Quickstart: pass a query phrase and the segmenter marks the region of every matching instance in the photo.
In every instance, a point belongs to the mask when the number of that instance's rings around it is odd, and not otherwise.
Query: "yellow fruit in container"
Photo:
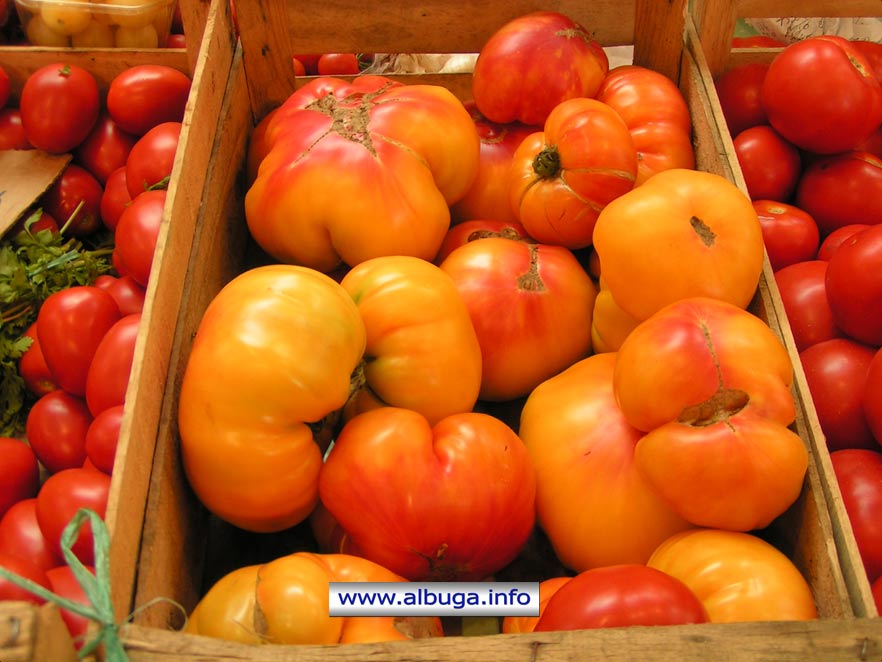
[[[43,4],[40,10],[40,14],[47,27],[54,32],[64,35],[73,35],[83,30],[88,26],[92,19],[89,0],[69,0],[64,5],[56,4]]]
[[[127,27],[121,26],[117,28],[115,35],[115,43],[116,47],[137,49],[148,48],[159,48],[159,38],[156,28],[152,25],[147,25],[142,27]]]
[[[164,7],[158,3],[148,0],[102,0],[102,4],[107,5],[107,12],[114,24],[129,28],[143,28],[151,24],[159,13]]]
[[[85,29],[71,36],[71,46],[81,48],[107,48],[114,47],[115,43],[114,33],[110,26],[97,20],[93,19]]]
[[[39,14],[34,14],[27,23],[25,31],[28,42],[32,45],[50,47],[66,47],[70,46],[70,40],[67,35],[55,31],[51,29]]]

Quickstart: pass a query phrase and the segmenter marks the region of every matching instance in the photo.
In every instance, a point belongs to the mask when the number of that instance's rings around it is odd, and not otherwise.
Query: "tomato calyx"
[[[529,243],[527,244],[530,254],[530,265],[528,271],[518,276],[517,283],[519,290],[533,292],[545,290],[545,285],[538,271],[538,248],[535,244]]]
[[[749,395],[741,389],[721,388],[716,393],[704,402],[684,408],[677,420],[680,423],[694,427],[705,427],[726,421],[746,407],[749,401]]]
[[[559,30],[555,34],[556,37],[561,37],[567,39],[580,39],[588,44],[592,44],[592,37],[585,30],[579,27],[572,27]]]
[[[454,581],[461,577],[461,573],[462,569],[445,561],[448,549],[448,543],[440,543],[433,554],[426,554],[416,549],[411,549],[412,552],[421,558],[427,563],[429,570],[429,575],[433,581]]]
[[[714,246],[716,235],[707,224],[704,223],[703,220],[695,216],[691,216],[689,223],[693,230],[707,247]]]
[[[534,172],[540,177],[544,179],[549,179],[557,176],[561,170],[560,157],[556,146],[550,145],[543,148],[534,158],[532,165]]]

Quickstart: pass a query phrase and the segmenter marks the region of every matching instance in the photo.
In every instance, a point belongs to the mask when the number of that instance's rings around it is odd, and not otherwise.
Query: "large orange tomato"
[[[602,352],[617,351],[624,340],[641,321],[623,311],[613,297],[601,277],[593,311],[591,329],[593,350],[598,353]]]
[[[761,226],[750,198],[737,187],[722,176],[695,170],[675,168],[654,175],[641,185],[612,201],[600,213],[594,232],[594,246],[599,257],[604,281],[621,310],[642,321],[664,306],[680,299],[697,296],[714,297],[746,309],[756,292],[764,262],[764,247]]]
[[[637,152],[639,161],[636,185],[640,185],[653,174],[672,168],[695,168],[695,158],[692,140],[692,122],[688,106],[678,87],[668,78],[659,72],[636,65],[623,65],[610,70],[595,97],[610,106],[621,115],[629,129]]]
[[[230,572],[217,581],[202,598],[189,616],[185,632],[250,644],[325,644],[381,642],[442,635],[440,619],[431,617],[413,617],[405,618],[381,616],[347,617],[329,617],[329,582],[403,582],[403,578],[368,560],[351,555],[298,552],[258,565],[247,566]]]
[[[751,534],[711,529],[696,529],[676,534],[661,544],[646,564],[675,577],[687,585],[701,600],[712,622],[776,621],[781,620],[809,620],[817,618],[817,611],[810,586],[790,559],[771,544]]]
[[[246,221],[256,243],[280,262],[300,264],[328,272],[342,263],[352,266],[372,257],[401,254],[432,260],[450,224],[450,206],[465,195],[477,174],[480,147],[476,127],[463,105],[447,88],[431,85],[403,85],[379,76],[361,76],[350,82],[333,78],[319,78],[297,89],[259,131],[260,145],[252,159],[265,152],[245,200]]]
[[[621,116],[608,105],[591,98],[578,98],[562,102],[552,110],[545,122],[543,131],[537,131],[523,140],[514,154],[509,175],[510,202],[519,220],[531,236],[540,242],[576,249],[590,246],[597,217],[607,204],[633,188],[638,170],[637,153],[628,128]]]
[[[612,384],[616,356],[614,352],[590,356],[539,385],[528,397],[521,414],[519,434],[530,453],[536,473],[538,522],[547,535],[561,563],[577,572],[596,567],[624,563],[645,563],[654,549],[669,536],[691,525],[663,502],[639,471],[634,460],[634,450],[643,434],[626,421],[615,401]]]
[[[431,426],[423,415],[403,408],[386,407],[362,413],[346,423],[326,459],[319,481],[320,500],[363,555],[410,580],[482,580],[513,561],[527,540],[535,522],[535,477],[527,450],[513,429],[492,416],[474,412],[452,415]]]
[[[527,395],[536,385],[591,353],[591,317],[596,291],[593,283],[571,251],[563,247],[492,237],[468,242],[453,250],[439,267],[451,276],[467,306],[480,344],[483,362],[480,399],[494,401],[509,400]]]
[[[648,433],[636,444],[635,462],[642,475],[679,515],[696,525],[745,531],[764,527],[788,508],[800,495],[808,463],[808,454],[802,439],[788,427],[795,419],[795,407],[790,389],[793,371],[787,350],[771,329],[757,317],[738,307],[715,299],[693,297],[671,304],[634,328],[618,351],[613,378],[614,394],[628,423]]]

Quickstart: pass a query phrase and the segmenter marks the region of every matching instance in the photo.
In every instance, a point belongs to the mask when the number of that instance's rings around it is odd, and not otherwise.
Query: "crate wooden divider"
[[[678,83],[692,111],[697,166],[743,185],[736,162],[731,161],[713,91],[713,81],[684,0],[584,1],[488,0],[478,5],[431,0],[419,4],[339,0],[251,0],[235,4],[241,41],[232,49],[233,20],[227,0],[212,0],[200,55],[201,75],[216,87],[196,90],[202,106],[188,110],[214,125],[200,133],[202,140],[188,139],[170,190],[183,201],[169,208],[169,228],[184,226],[190,240],[173,243],[171,233],[161,248],[162,263],[150,290],[153,295],[149,344],[156,332],[161,346],[153,357],[160,369],[141,360],[136,403],[159,417],[139,556],[133,608],[163,596],[191,609],[214,578],[248,558],[297,549],[301,526],[279,535],[256,537],[212,519],[189,489],[181,465],[176,424],[178,393],[195,331],[210,300],[235,275],[265,259],[250,239],[244,220],[244,161],[254,124],[303,82],[293,77],[290,57],[296,52],[474,53],[504,21],[537,9],[557,9],[584,24],[604,46],[634,44],[634,62],[664,72]],[[361,659],[430,660],[498,659],[505,660],[713,660],[725,649],[727,660],[786,659],[836,661],[882,657],[882,623],[850,588],[842,568],[856,563],[834,544],[830,509],[842,506],[828,501],[813,451],[801,499],[768,530],[810,581],[821,617],[811,622],[776,622],[628,628],[510,635],[457,636],[421,641],[333,646],[249,646],[180,633],[181,614],[173,605],[160,603],[142,611],[122,631],[131,662],[194,661],[209,659],[300,662]],[[771,273],[766,269],[752,309],[787,341]],[[469,74],[401,76],[404,81],[444,84],[464,99],[470,95]],[[794,426],[809,445],[805,410]]]

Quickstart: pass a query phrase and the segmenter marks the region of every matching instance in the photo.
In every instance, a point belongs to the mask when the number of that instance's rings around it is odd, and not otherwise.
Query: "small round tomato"
[[[294,56],[292,59],[292,65],[295,76],[306,76],[306,70],[304,65],[301,60]]]
[[[184,73],[169,66],[154,64],[144,64],[130,67],[118,74],[111,82],[108,88],[106,102],[108,112],[121,130],[136,136],[142,136],[155,126],[167,122],[182,122],[191,87],[192,80]]]
[[[826,276],[827,295],[834,320],[844,333],[858,341],[876,347],[882,346],[882,260],[882,224],[878,224],[853,234],[843,242],[830,258]]]
[[[134,135],[122,131],[110,115],[104,112],[99,117],[94,128],[82,143],[75,149],[74,156],[76,161],[90,172],[103,186],[113,171],[125,165],[128,155],[137,139]]]
[[[182,127],[181,122],[164,122],[150,129],[134,144],[125,163],[128,192],[133,200],[141,193],[153,188],[165,189],[172,172]]]
[[[787,42],[774,37],[763,35],[751,35],[742,37],[733,37],[731,44],[732,48],[781,48],[786,46]]]
[[[681,581],[659,570],[639,564],[622,564],[591,569],[578,574],[555,592],[548,602],[533,631],[539,632],[610,627],[669,625],[709,622],[708,613],[696,595]]]
[[[124,412],[124,405],[120,404],[106,408],[95,416],[87,431],[85,441],[85,448],[88,460],[92,462],[95,468],[109,475],[112,474],[119,438],[120,429]]]
[[[92,417],[84,400],[61,389],[57,389],[41,397],[29,410],[26,422],[26,433],[32,448],[37,457],[50,473],[55,473],[61,470],[81,466],[86,457],[85,446],[85,435],[92,421]]]
[[[869,581],[873,584],[882,574],[882,527],[878,526],[878,515],[882,506],[882,455],[878,450],[860,449],[845,449],[832,452],[830,458],[842,498],[842,502],[848,516],[861,559]]]
[[[122,317],[107,331],[95,351],[87,376],[85,397],[90,412],[94,416],[111,407],[124,404],[131,369],[135,353],[135,346],[140,325],[141,313],[133,313]]]
[[[809,260],[792,264],[775,272],[774,276],[787,317],[797,350],[802,351],[817,343],[844,335],[835,324],[826,294],[826,282],[827,262],[823,260]]]
[[[33,149],[34,147],[28,140],[22,124],[21,111],[15,108],[0,109],[0,150],[15,149]]]
[[[715,87],[729,132],[733,137],[750,127],[767,124],[768,120],[761,102],[761,89],[769,64],[756,62],[739,65],[726,71],[715,79]]]
[[[327,76],[355,75],[359,73],[360,69],[359,61],[357,55],[353,53],[327,53],[320,56],[316,66],[318,75]]]
[[[762,230],[764,242],[772,271],[776,271],[794,263],[814,260],[819,249],[820,234],[814,219],[806,212],[793,205],[775,200],[760,199],[753,202]]]
[[[83,167],[70,163],[64,169],[60,176],[41,197],[41,205],[51,216],[61,222],[65,233],[79,237],[88,236],[101,227],[100,206],[104,190],[102,184],[95,176]]]
[[[786,202],[791,198],[801,172],[801,159],[798,149],[769,126],[761,125],[745,129],[733,138],[735,153],[745,181],[751,200],[770,200]]]
[[[99,209],[102,222],[110,231],[115,231],[120,217],[132,199],[128,189],[125,165],[109,175],[104,187]]]
[[[22,500],[36,496],[39,486],[39,467],[36,455],[28,444],[20,440],[6,437],[0,437],[0,455],[3,459],[0,469],[0,519],[16,503]]]
[[[50,591],[50,583],[45,571],[31,560],[24,556],[18,556],[0,551],[0,567],[21,577],[28,579]],[[0,601],[24,601],[36,604],[44,604],[44,599],[0,576]]]
[[[22,556],[29,559],[44,571],[64,563],[60,551],[56,550],[47,540],[39,526],[36,516],[36,496],[16,502],[0,519],[0,553]]]
[[[113,253],[118,254],[125,267],[125,275],[129,275],[136,283],[147,288],[162,222],[167,192],[161,189],[142,192],[128,205],[119,218],[114,235],[115,244]]]
[[[847,239],[857,232],[870,226],[866,224],[858,223],[840,227],[833,231],[824,238],[819,247],[816,259],[828,261],[837,248]]]

